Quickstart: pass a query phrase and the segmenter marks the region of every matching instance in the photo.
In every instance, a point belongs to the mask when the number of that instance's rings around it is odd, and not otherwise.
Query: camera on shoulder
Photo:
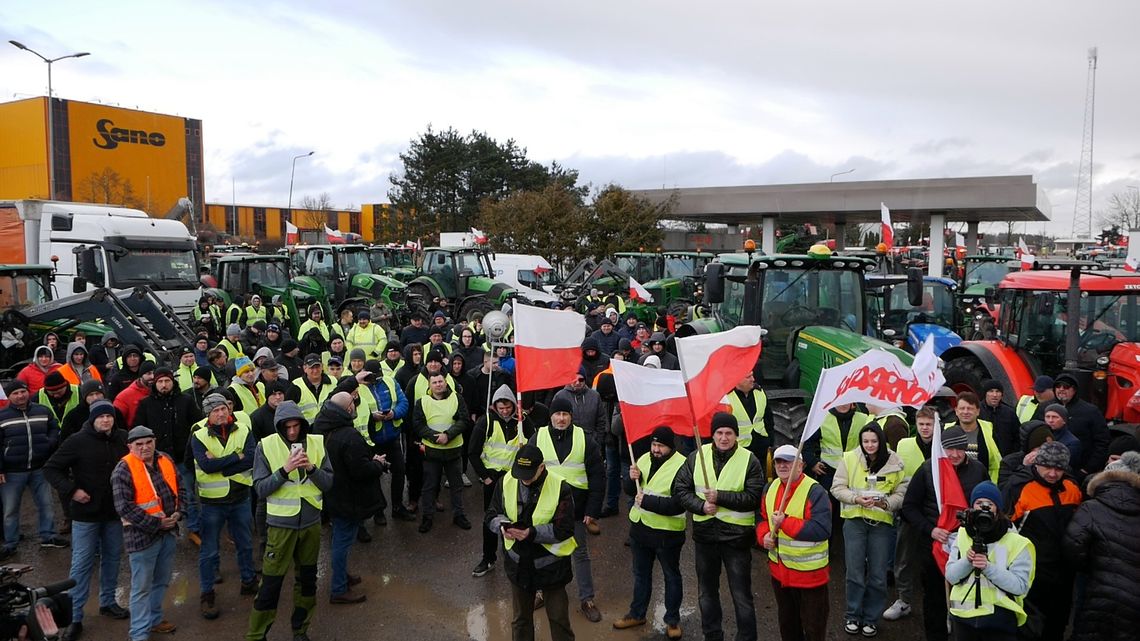
[[[59,638],[59,632],[69,626],[71,622],[72,602],[67,590],[75,586],[75,581],[71,578],[41,587],[27,586],[20,582],[20,578],[33,570],[33,566],[22,564],[0,564],[0,639],[17,639],[21,628],[27,627],[27,639],[33,641],[53,641]],[[40,605],[45,605],[50,611],[57,628],[54,633],[49,633],[42,628],[35,614],[35,609]]]

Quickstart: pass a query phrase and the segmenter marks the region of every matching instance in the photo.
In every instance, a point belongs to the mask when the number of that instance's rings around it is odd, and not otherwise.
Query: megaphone
[[[510,322],[506,314],[496,309],[485,314],[482,320],[482,328],[489,340],[493,342],[497,342],[505,335],[509,328]]]

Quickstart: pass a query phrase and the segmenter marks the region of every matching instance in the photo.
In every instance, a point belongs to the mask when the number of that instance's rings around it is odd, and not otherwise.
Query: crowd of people
[[[297,583],[288,624],[295,641],[306,641],[315,608],[323,522],[329,526],[330,605],[353,605],[367,600],[349,560],[350,550],[390,519],[418,522],[418,533],[429,536],[443,510],[441,492],[447,492],[453,527],[480,530],[482,546],[472,577],[493,573],[500,556],[512,590],[512,638],[533,639],[535,610],[544,607],[553,639],[573,639],[572,609],[591,624],[603,620],[594,584],[588,547],[601,519],[628,513],[632,587],[629,608],[611,621],[616,631],[647,625],[655,563],[663,573],[665,635],[681,639],[682,549],[692,538],[701,634],[705,639],[722,639],[721,574],[726,576],[738,640],[758,638],[751,570],[755,553],[766,556],[781,639],[809,641],[828,637],[831,557],[845,559],[843,632],[873,638],[882,624],[909,616],[920,599],[926,639],[1062,639],[1070,624],[1075,639],[1132,638],[1140,613],[1120,597],[1140,591],[1140,553],[1129,537],[1140,525],[1140,446],[1132,436],[1111,436],[1100,411],[1077,394],[1078,381],[1068,373],[1036,380],[1031,394],[1008,403],[998,382],[956,396],[952,421],[944,425],[931,405],[916,412],[850,405],[834,408],[804,448],[776,444],[768,397],[750,373],[728,393],[730,411],[715,414],[707,441],[655,425],[650,437],[628,444],[610,363],[622,359],[650,368],[678,369],[677,359],[667,348],[672,319],[646,325],[616,300],[591,293],[582,306],[589,330],[582,340],[579,375],[563,388],[517,394],[511,347],[488,344],[478,312],[456,321],[443,306],[398,328],[360,308],[326,323],[321,306],[311,306],[294,337],[278,304],[221,305],[205,296],[191,319],[201,332],[174,367],[165,367],[145,346],[122,345],[112,331],[91,347],[80,331],[66,345],[51,333],[18,377],[4,386],[9,403],[0,412],[0,495],[4,512],[4,560],[19,556],[22,494],[31,488],[41,547],[71,547],[71,612],[66,638],[80,639],[91,579],[98,562],[100,615],[129,620],[129,639],[139,641],[176,630],[162,612],[180,530],[198,547],[199,614],[216,620],[222,530],[233,538],[242,595],[253,597],[246,638],[255,641],[270,634],[285,577],[294,571]],[[968,504],[960,527],[942,522],[931,455],[936,428]],[[124,549],[131,569],[128,608],[114,598]],[[482,486],[482,509],[470,504],[464,488]],[[566,588],[577,587],[576,609]]]

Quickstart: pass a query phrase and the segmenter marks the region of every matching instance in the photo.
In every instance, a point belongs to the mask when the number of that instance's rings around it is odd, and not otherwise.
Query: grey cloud
[[[966,147],[971,145],[971,139],[959,136],[953,136],[939,139],[929,140],[913,145],[910,149],[910,153],[924,155],[936,155],[948,150]]]

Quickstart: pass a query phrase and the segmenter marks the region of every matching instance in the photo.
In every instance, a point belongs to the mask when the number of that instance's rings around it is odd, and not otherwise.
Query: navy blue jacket
[[[10,404],[0,411],[0,444],[3,454],[0,458],[0,470],[2,474],[33,471],[41,468],[58,446],[60,434],[60,427],[51,411],[47,407],[30,401],[23,411]]]

